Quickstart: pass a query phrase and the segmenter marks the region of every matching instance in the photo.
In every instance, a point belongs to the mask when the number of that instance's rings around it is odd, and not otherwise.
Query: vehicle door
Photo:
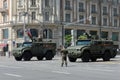
[[[43,50],[42,49],[43,44],[41,43],[34,43],[32,46],[31,50],[32,50],[33,55],[36,55],[42,53]]]
[[[91,46],[91,53],[94,54],[99,54],[101,51],[102,42],[100,41],[93,41],[93,42]]]

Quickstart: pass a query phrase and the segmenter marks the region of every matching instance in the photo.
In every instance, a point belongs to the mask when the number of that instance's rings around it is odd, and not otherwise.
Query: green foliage
[[[87,39],[87,36],[85,35],[80,35],[78,38],[78,39],[83,40]]]
[[[92,35],[89,39],[89,37],[86,36],[88,35],[80,35],[78,38],[78,40],[82,40],[91,39],[98,39],[98,36],[96,35]]]
[[[65,35],[65,46],[69,46],[71,44],[72,36],[73,35]]]

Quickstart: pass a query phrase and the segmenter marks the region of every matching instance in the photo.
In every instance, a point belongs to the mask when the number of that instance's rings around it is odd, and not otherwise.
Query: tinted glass
[[[91,41],[92,40],[78,40],[76,44],[77,45],[89,45]]]

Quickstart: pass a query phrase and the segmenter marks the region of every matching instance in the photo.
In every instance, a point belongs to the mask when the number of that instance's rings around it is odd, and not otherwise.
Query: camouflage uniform
[[[62,61],[61,66],[62,68],[64,64],[64,62],[67,68],[67,57],[68,51],[67,51],[64,49],[62,49],[61,51]]]

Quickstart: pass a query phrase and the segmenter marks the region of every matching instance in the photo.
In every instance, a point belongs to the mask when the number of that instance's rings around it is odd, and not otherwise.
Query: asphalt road
[[[61,61],[60,57],[56,56],[53,60],[49,61],[45,60],[41,61],[37,61],[37,59],[35,58],[32,59],[32,61],[15,61],[13,57],[9,58],[0,56],[0,80],[120,80],[120,56],[118,56],[110,61],[104,62],[100,59],[96,62],[92,62],[84,63],[79,60],[78,61],[74,63],[68,62],[68,67],[60,67]]]

